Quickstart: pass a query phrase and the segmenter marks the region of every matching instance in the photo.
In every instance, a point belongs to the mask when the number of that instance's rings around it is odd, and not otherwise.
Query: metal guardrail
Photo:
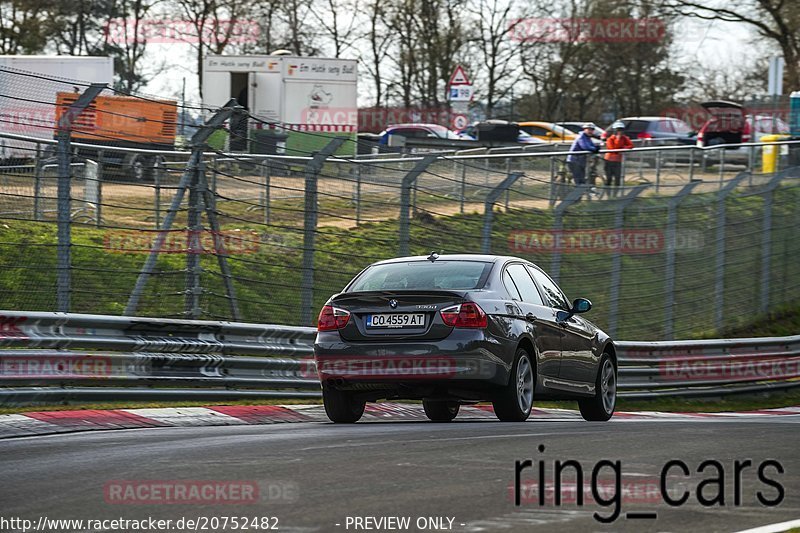
[[[81,314],[0,311],[0,404],[35,403],[72,400],[156,399],[171,400],[220,400],[258,398],[319,398],[319,383],[312,358],[315,328],[208,321],[173,320]],[[800,335],[780,338],[654,342],[617,342],[620,396],[628,398],[697,397],[772,390],[800,386]]]

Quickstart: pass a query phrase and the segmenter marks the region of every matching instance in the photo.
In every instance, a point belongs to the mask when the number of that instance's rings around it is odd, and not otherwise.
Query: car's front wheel
[[[459,403],[453,401],[429,400],[423,399],[423,405],[424,411],[429,420],[436,422],[447,422],[451,421],[457,416],[460,407]]]
[[[613,416],[616,402],[617,376],[616,369],[608,353],[604,353],[600,360],[599,369],[596,380],[595,394],[593,398],[582,399],[578,401],[581,414],[586,421],[607,421]]]
[[[366,401],[356,400],[351,392],[337,389],[333,387],[323,387],[323,401],[325,410],[328,417],[333,423],[353,423],[358,421],[364,413]]]
[[[534,369],[529,353],[524,349],[520,348],[517,352],[508,385],[500,392],[493,402],[494,411],[498,419],[505,422],[521,422],[527,420],[532,408],[534,384]]]

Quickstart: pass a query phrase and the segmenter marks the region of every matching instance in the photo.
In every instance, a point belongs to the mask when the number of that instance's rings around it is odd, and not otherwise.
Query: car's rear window
[[[641,120],[629,120],[625,122],[626,134],[637,133],[643,132],[647,130],[648,122]]]
[[[397,290],[467,290],[479,288],[484,284],[492,263],[477,261],[452,261],[442,260],[432,261],[425,260],[397,263],[390,263],[371,266],[360,275],[346,292]]]

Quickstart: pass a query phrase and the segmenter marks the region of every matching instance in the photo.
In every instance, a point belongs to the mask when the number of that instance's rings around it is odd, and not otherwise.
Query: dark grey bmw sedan
[[[456,418],[460,405],[490,401],[500,421],[523,421],[528,418],[534,400],[577,400],[584,420],[605,421],[613,416],[616,399],[617,365],[614,343],[603,331],[579,315],[591,309],[590,301],[578,297],[572,304],[544,271],[528,261],[513,257],[482,255],[432,255],[399,258],[373,263],[357,275],[342,292],[331,297],[320,312],[314,351],[327,416],[334,422],[351,423],[361,418],[366,403],[384,399],[421,399],[427,417],[440,423]]]

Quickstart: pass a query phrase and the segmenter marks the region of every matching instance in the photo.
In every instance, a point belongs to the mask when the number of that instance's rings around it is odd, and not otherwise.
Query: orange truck
[[[174,150],[177,128],[177,101],[146,99],[124,96],[99,96],[73,121],[72,132],[72,141],[76,142],[104,146],[151,150]],[[163,156],[136,152],[123,152],[106,150],[103,154],[103,164],[120,164],[130,177],[138,181],[151,180],[155,171],[164,168],[165,160]],[[68,107],[78,99],[79,93],[59,92],[56,99],[56,123],[58,123]],[[95,149],[81,149],[80,153],[90,157],[95,156],[102,148]]]

